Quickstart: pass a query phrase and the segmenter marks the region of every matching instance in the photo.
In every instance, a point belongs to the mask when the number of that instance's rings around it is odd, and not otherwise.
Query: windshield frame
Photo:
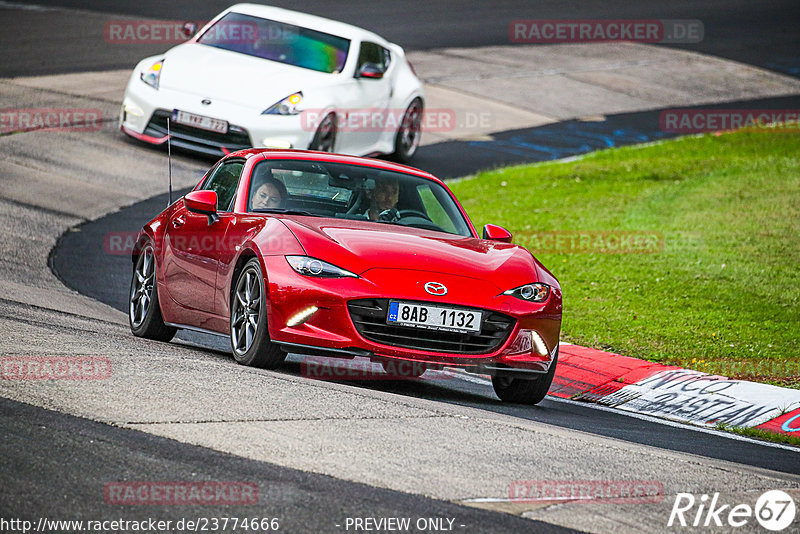
[[[285,157],[265,158],[251,163],[247,177],[247,183],[242,183],[243,211],[254,214],[293,215],[299,211],[310,212],[312,216],[326,218],[339,222],[368,223],[394,227],[421,229],[453,236],[477,238],[474,227],[455,196],[444,183],[433,178],[396,169],[359,164],[353,162]],[[320,188],[328,195],[298,194],[294,185],[281,179],[288,191],[288,202],[275,209],[260,209],[252,207],[251,201],[256,189],[271,179],[279,178],[282,173],[290,173],[292,168],[297,169],[304,167],[323,168],[327,174],[315,171],[306,173],[313,182],[315,174],[328,181],[327,187]],[[369,199],[366,191],[374,191],[376,180],[388,179],[399,179],[399,195],[397,203],[401,217],[394,220],[371,220],[361,209]],[[429,188],[428,201],[436,201],[432,206],[425,203],[420,187]],[[337,191],[346,191],[350,195],[342,195],[343,201],[338,204]],[[408,211],[417,212],[422,211],[426,218],[416,216]],[[431,216],[430,207],[439,211]],[[331,180],[342,185],[333,186]],[[293,175],[305,179],[306,175]],[[315,204],[324,209],[314,209]],[[433,222],[445,223],[448,227]]]

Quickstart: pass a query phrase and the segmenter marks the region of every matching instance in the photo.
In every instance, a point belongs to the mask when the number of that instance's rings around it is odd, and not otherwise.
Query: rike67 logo
[[[737,528],[750,524],[753,517],[765,529],[776,532],[784,530],[793,523],[796,512],[795,502],[791,496],[782,490],[771,490],[762,494],[757,500],[753,508],[748,504],[723,504],[720,500],[720,493],[715,493],[711,496],[704,494],[697,498],[691,493],[677,493],[667,525],[667,526],[694,527],[720,527],[725,526]]]

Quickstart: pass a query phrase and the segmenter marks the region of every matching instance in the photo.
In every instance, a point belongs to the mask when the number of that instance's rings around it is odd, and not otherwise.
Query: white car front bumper
[[[312,124],[305,124],[300,115],[264,115],[260,113],[271,104],[244,105],[206,97],[200,94],[192,94],[163,87],[156,89],[142,82],[135,70],[126,89],[120,113],[120,124],[123,131],[133,137],[152,144],[163,144],[166,140],[166,118],[172,115],[174,109],[229,122],[228,133],[224,134],[172,122],[170,126],[171,142],[174,146],[218,157],[241,148],[266,147],[308,149],[315,132]]]

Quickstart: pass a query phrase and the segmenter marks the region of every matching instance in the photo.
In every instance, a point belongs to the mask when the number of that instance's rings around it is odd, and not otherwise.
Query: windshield
[[[469,225],[448,191],[438,183],[422,177],[364,166],[335,163],[298,160],[266,160],[256,164],[252,172],[247,205],[248,211],[290,213],[355,220],[372,221],[378,224],[409,226],[471,237]]]
[[[198,43],[282,63],[326,73],[340,73],[345,65],[350,44],[348,39],[289,24],[232,12],[219,20],[199,37]]]

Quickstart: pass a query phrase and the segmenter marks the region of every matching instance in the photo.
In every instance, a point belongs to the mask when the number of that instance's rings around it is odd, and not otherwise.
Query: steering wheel
[[[433,222],[428,215],[422,212],[417,210],[408,209],[398,210],[399,218],[413,217],[417,217],[422,218],[430,222]]]

